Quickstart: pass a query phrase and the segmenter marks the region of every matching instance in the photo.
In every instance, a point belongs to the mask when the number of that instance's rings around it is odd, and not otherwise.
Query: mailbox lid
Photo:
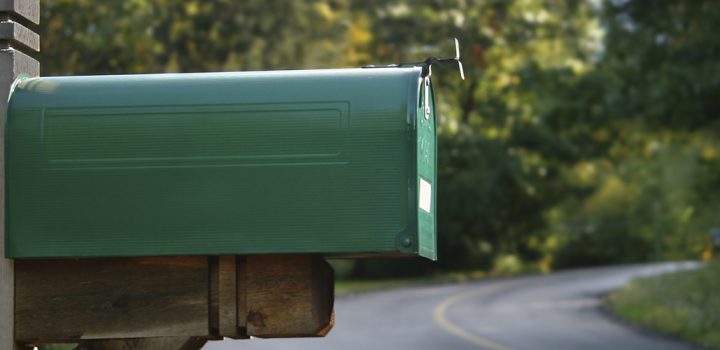
[[[34,78],[20,82],[12,94],[8,111],[6,146],[7,256],[14,258],[45,257],[254,254],[277,253],[319,253],[339,255],[419,255],[435,258],[423,245],[429,234],[418,217],[417,108],[422,90],[419,68],[385,68],[259,72]]]

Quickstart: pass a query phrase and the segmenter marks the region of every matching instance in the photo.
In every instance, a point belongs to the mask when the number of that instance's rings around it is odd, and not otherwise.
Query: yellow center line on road
[[[442,328],[452,334],[478,346],[490,350],[515,350],[515,349],[495,342],[472,333],[465,329],[449,321],[446,316],[447,310],[455,304],[466,300],[481,294],[501,289],[502,286],[488,286],[472,290],[457,294],[446,299],[437,305],[433,312],[433,320]]]

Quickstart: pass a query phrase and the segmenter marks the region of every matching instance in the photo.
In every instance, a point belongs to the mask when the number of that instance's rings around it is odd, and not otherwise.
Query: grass
[[[335,284],[335,295],[338,296],[353,294],[377,290],[389,289],[408,286],[419,285],[431,282],[431,278],[417,278],[413,279],[407,279],[367,280],[338,280]]]
[[[445,273],[413,278],[390,279],[368,280],[359,280],[337,279],[335,285],[335,296],[341,296],[379,290],[383,290],[411,286],[445,283],[457,283],[483,279],[488,277],[487,273],[480,271],[468,272]]]
[[[643,278],[635,280],[609,296],[608,300],[610,308],[620,317],[634,324],[640,325],[708,347],[720,349],[720,261],[715,261],[707,266],[696,270],[679,272],[653,277]]]

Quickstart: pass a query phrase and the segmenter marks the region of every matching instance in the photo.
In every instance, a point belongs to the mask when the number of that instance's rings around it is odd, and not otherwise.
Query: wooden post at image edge
[[[30,28],[39,23],[39,0],[0,0],[0,110],[3,116],[2,127],[5,125],[4,121],[10,89],[15,79],[21,75],[31,76],[39,76],[39,62],[30,56],[40,51],[39,36]],[[2,204],[0,211],[0,349],[13,349],[17,348],[14,337],[14,313],[13,309],[14,301],[14,266],[13,261],[5,258],[5,212],[4,193],[5,189],[4,170],[4,130],[0,130],[0,157],[0,173],[2,177],[0,181],[0,200]]]

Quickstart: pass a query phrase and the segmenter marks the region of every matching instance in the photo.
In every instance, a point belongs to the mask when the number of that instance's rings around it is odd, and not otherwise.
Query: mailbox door
[[[417,137],[417,180],[418,198],[417,203],[418,233],[418,253],[422,256],[435,260],[437,256],[436,243],[436,183],[436,119],[432,86],[428,78],[421,86],[420,102],[418,110],[416,127]],[[430,110],[426,111],[426,104]]]

